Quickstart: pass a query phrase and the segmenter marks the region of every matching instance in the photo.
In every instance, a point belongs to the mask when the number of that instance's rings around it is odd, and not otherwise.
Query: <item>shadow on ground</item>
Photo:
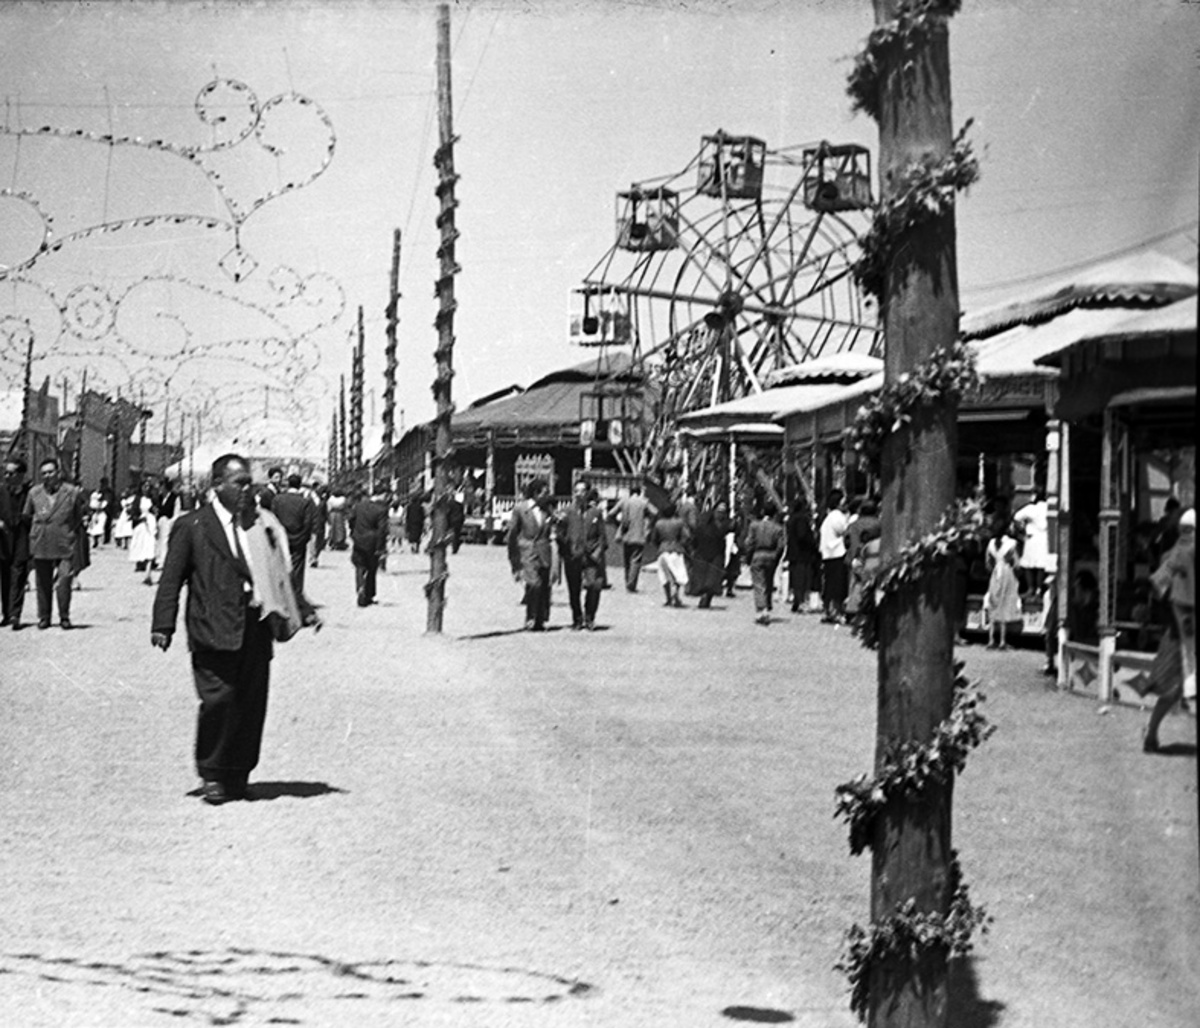
[[[267,801],[285,797],[306,799],[329,794],[344,794],[346,790],[332,786],[324,782],[307,782],[295,781],[291,782],[266,781],[262,782],[252,782],[248,787],[247,799],[251,801]],[[190,796],[198,797],[202,795],[202,789],[198,787],[186,793]]]
[[[396,1010],[397,1000],[419,1005],[551,1005],[586,999],[596,993],[596,986],[564,975],[517,967],[406,959],[350,962],[324,955],[232,948],[214,951],[192,950],[142,953],[116,963],[36,953],[0,953],[0,980],[28,979],[44,990],[76,985],[122,993],[143,1009],[200,1025],[287,1024],[354,1024],[386,1009]]]
[[[784,1011],[740,1005],[725,1007],[721,1012],[722,1016],[734,1021],[751,1023],[770,1024],[792,1023],[795,1019],[791,1014]]]
[[[958,1028],[995,1028],[1000,1022],[1005,1006],[1002,1002],[984,999],[980,993],[978,976],[973,958],[967,957],[950,961],[948,982],[950,1022]]]

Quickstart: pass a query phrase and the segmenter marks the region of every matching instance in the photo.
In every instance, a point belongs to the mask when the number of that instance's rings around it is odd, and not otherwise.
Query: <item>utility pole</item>
[[[76,445],[73,463],[73,477],[76,484],[82,485],[82,460],[83,440],[85,424],[85,411],[87,380],[87,368],[82,371],[80,390],[78,396],[76,416]],[[66,381],[64,377],[64,393]]]
[[[347,466],[347,434],[346,423],[347,419],[345,378],[343,374],[340,378],[337,443],[339,457],[338,461],[339,471],[344,473]]]
[[[362,465],[363,457],[364,375],[364,338],[363,308],[359,305],[357,321],[357,338],[352,357],[350,449],[349,457],[351,465],[357,468]]]
[[[454,276],[460,269],[455,260],[455,244],[459,234],[455,227],[455,184],[459,178],[454,172],[453,143],[449,5],[441,4],[438,9],[437,67],[439,127],[439,145],[433,158],[438,177],[436,192],[439,202],[439,212],[436,219],[441,241],[437,251],[440,267],[435,292],[439,305],[434,324],[438,331],[438,344],[435,352],[436,374],[432,389],[436,405],[434,428],[434,497],[431,514],[430,577],[427,587],[427,633],[442,632],[447,571],[448,506],[450,495],[450,465],[453,455],[451,436],[451,392],[453,347],[454,343],[453,324],[456,302],[454,298]]]
[[[884,764],[898,742],[928,743],[936,726],[950,715],[954,691],[954,628],[950,597],[955,586],[952,562],[927,571],[917,583],[884,598],[879,617],[877,768]],[[887,267],[881,311],[886,342],[885,382],[894,383],[940,349],[952,348],[958,336],[958,295],[955,218],[953,208],[904,232]],[[948,30],[945,18],[937,18],[911,50],[896,46],[885,51],[879,80],[880,188],[884,205],[897,195],[911,166],[947,160],[953,148]],[[872,919],[880,924],[911,900],[917,914],[947,915],[954,888],[951,847],[952,775],[944,783],[931,783],[916,796],[895,796],[886,803],[873,829],[871,905]],[[956,403],[919,406],[910,423],[889,434],[882,452],[882,547],[885,560],[933,530],[955,499]],[[948,1016],[947,956],[944,948],[930,947],[901,973],[886,959],[871,966],[868,1022],[874,1028],[945,1028]],[[903,0],[873,0],[877,26],[902,17]]]
[[[388,478],[392,478],[394,463],[392,452],[395,440],[395,397],[397,362],[397,340],[399,291],[398,286],[401,249],[401,232],[398,227],[394,232],[388,303],[386,311],[385,381],[382,422],[382,444],[387,457]]]

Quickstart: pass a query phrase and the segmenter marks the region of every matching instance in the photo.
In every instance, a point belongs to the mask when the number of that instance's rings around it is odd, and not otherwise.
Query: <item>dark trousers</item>
[[[291,579],[294,592],[297,598],[303,595],[306,569],[307,565],[307,551],[308,541],[306,537],[303,541],[298,540],[294,543],[289,539],[289,549],[291,564]]]
[[[352,553],[352,562],[355,568],[355,575],[357,602],[360,607],[365,607],[374,602],[376,593],[376,583],[380,557],[378,553],[370,552],[354,549]]]
[[[794,560],[789,563],[789,583],[792,595],[792,609],[795,613],[802,609],[810,593],[814,590],[816,583],[815,565],[810,561]]]
[[[242,648],[236,651],[197,649],[192,654],[195,688],[200,701],[195,748],[196,767],[202,779],[241,782],[258,764],[267,706],[269,671],[272,649],[270,632],[265,622],[260,620],[256,609],[248,608]]]
[[[524,601],[526,612],[526,622],[542,628],[550,616],[550,567],[538,567],[526,572],[527,578],[525,586]],[[529,581],[528,577],[531,572],[535,581]]]
[[[772,604],[774,585],[774,578],[777,562],[772,556],[760,556],[756,554],[751,559],[750,568],[755,608],[756,612],[761,614],[772,610]]]
[[[623,547],[623,555],[626,587],[628,591],[636,591],[638,585],[644,552],[644,543],[624,542]]]
[[[566,582],[573,625],[593,624],[598,609],[602,585],[597,575],[585,576],[583,559],[566,558],[562,564]],[[595,584],[589,583],[585,589],[585,577],[590,578]]]
[[[33,562],[34,568],[39,625],[49,623],[52,618],[52,599],[57,598],[59,617],[69,619],[73,573],[73,558],[53,559],[43,559],[35,558]]]
[[[32,562],[27,559],[3,565],[0,569],[0,578],[3,582],[4,596],[4,616],[15,622],[20,620],[23,611],[26,591]]]

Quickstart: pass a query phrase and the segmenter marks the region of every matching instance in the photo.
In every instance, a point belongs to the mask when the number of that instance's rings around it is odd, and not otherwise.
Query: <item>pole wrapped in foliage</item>
[[[991,732],[954,656],[954,556],[982,530],[982,513],[977,505],[955,503],[958,401],[979,383],[970,353],[959,341],[954,201],[957,191],[975,181],[979,170],[962,131],[955,138],[951,129],[948,19],[960,8],[956,0],[873,0],[877,23],[849,79],[851,102],[880,123],[880,202],[853,274],[863,288],[879,298],[885,338],[885,387],[860,410],[849,438],[882,477],[882,564],[866,584],[855,631],[879,652],[878,724],[873,772],[837,788],[837,814],[848,821],[852,853],[872,852],[871,923],[851,928],[839,968],[850,977],[852,1010],[875,1028],[947,1028],[949,1014],[948,961],[969,949],[970,934],[986,922],[986,913],[971,904],[951,842],[952,787],[968,753]]]

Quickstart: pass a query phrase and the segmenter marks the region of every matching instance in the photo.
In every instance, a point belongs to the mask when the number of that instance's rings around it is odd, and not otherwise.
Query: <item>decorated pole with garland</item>
[[[454,277],[460,269],[455,258],[456,241],[459,235],[455,225],[455,185],[458,179],[454,166],[452,108],[449,5],[438,6],[437,69],[439,123],[439,145],[433,158],[438,177],[436,192],[440,206],[436,221],[441,236],[438,249],[439,273],[435,288],[438,308],[434,323],[439,335],[435,352],[436,372],[432,390],[436,405],[433,460],[434,492],[431,512],[430,577],[426,586],[427,608],[426,632],[437,634],[442,632],[446,582],[448,576],[447,555],[450,491],[450,469],[453,458],[451,419],[453,408],[451,393],[455,309]]]
[[[956,141],[952,132],[948,19],[958,8],[957,0],[873,0],[876,25],[850,79],[850,96],[879,123],[881,201],[857,271],[860,283],[879,298],[886,346],[884,399],[878,404],[877,456],[882,485],[882,561],[894,574],[876,589],[869,628],[878,646],[878,719],[874,778],[838,790],[851,824],[851,848],[872,850],[871,931],[851,935],[852,1006],[875,1028],[941,1028],[948,1023],[948,961],[955,948],[955,907],[964,896],[951,843],[952,791],[958,752],[984,731],[974,720],[973,699],[957,705],[954,656],[953,563],[923,545],[956,530],[946,516],[955,499],[957,372],[971,366],[957,346],[959,312],[953,199]]]

